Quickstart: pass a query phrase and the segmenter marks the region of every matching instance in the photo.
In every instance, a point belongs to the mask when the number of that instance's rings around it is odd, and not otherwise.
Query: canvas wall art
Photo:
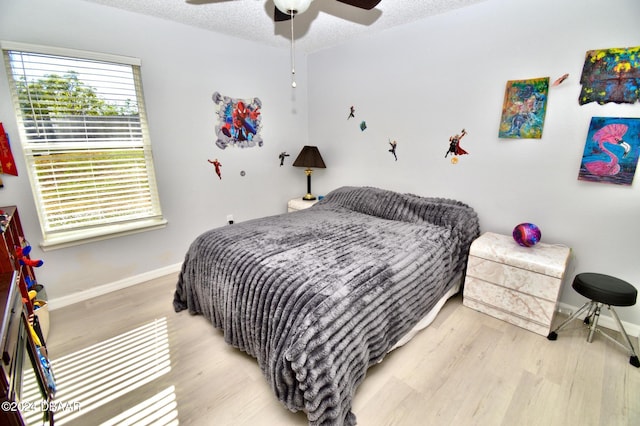
[[[619,103],[634,103],[640,99],[640,46],[630,48],[615,48],[587,51],[581,78],[582,88],[579,99],[579,105],[595,102],[602,104],[610,102]]]
[[[532,139],[540,139],[542,136],[548,95],[549,83],[549,77],[540,78],[525,80],[515,80],[507,82],[499,130],[499,138],[505,138]]]
[[[217,111],[218,121],[215,127],[215,133],[217,138],[216,144],[219,148],[224,149],[228,146],[237,146],[243,148],[263,145],[263,140],[259,133],[261,126],[261,102],[259,98],[247,99],[236,99],[226,96],[222,96],[219,92],[215,92],[212,97],[213,101],[217,106]]]
[[[598,182],[622,185],[631,185],[637,166],[640,148],[640,118],[627,118],[593,117],[591,121],[578,177],[579,180]]]

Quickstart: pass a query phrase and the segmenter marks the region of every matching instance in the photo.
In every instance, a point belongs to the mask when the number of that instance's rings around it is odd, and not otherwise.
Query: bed
[[[446,299],[456,292],[461,285],[471,242],[480,235],[477,213],[461,201],[438,198],[428,198],[369,187],[342,187],[331,192],[309,209],[251,220],[207,231],[195,239],[186,254],[175,290],[173,304],[175,311],[187,310],[192,314],[202,315],[223,331],[225,342],[255,357],[275,396],[290,410],[306,412],[310,425],[353,425],[357,422],[351,406],[355,390],[365,377],[368,367],[381,361],[389,351],[404,343],[416,330],[431,321]]]

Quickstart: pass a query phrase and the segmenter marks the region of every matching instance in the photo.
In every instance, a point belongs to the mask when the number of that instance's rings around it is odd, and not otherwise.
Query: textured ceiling
[[[372,33],[487,0],[382,0],[378,6],[371,10],[363,10],[331,0],[314,0],[307,11],[297,16],[294,21],[294,31],[297,50],[310,52],[337,45],[347,40]],[[289,47],[291,36],[291,25],[289,21],[274,23],[272,18],[274,6],[273,0],[84,0],[91,2],[157,17],[277,47]]]

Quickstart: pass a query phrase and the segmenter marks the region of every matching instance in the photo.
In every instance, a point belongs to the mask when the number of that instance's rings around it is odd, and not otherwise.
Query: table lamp
[[[315,146],[304,146],[293,163],[293,166],[298,167],[306,167],[305,173],[307,177],[307,194],[301,199],[309,201],[317,199],[311,192],[311,182],[312,168],[326,168],[325,164],[317,147]]]

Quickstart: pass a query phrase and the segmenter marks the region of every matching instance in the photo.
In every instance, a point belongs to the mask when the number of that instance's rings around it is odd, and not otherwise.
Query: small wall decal
[[[569,75],[570,74],[566,73],[557,79],[552,83],[552,87],[555,87],[563,83],[569,76]]]
[[[219,162],[217,158],[216,159],[212,161],[210,160],[208,160],[208,162],[214,165],[215,171],[219,178],[220,180],[221,178],[221,168],[222,164]]]
[[[396,162],[397,160],[396,150],[397,146],[397,141],[391,141],[389,138],[389,144],[391,147],[388,151],[393,154]]]
[[[462,149],[460,145],[460,141],[467,133],[466,129],[462,129],[460,134],[457,134],[449,138],[449,147],[445,155],[445,159],[450,153],[454,156],[451,160],[452,164],[456,164],[458,160],[455,156],[469,154],[466,150]]]
[[[367,127],[366,123],[367,122],[363,121],[360,123],[360,127],[361,131],[364,131]]]
[[[348,114],[347,120],[351,119],[349,118],[354,118],[355,116],[355,110],[354,106],[351,106],[350,109],[349,116]]]
[[[280,166],[283,166],[285,158],[290,156],[289,154],[285,152],[282,152],[279,154]]]

